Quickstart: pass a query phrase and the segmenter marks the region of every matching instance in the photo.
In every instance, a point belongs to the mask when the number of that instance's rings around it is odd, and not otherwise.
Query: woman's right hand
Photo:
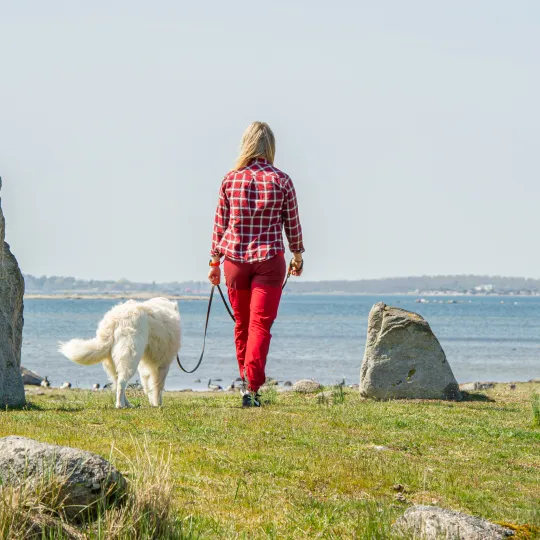
[[[215,285],[219,285],[221,280],[221,271],[220,267],[211,267],[208,274],[208,278],[211,284],[215,286]]]

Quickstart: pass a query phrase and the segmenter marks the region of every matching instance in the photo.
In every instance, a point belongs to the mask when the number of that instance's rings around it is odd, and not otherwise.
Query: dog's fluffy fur
[[[128,382],[138,368],[144,392],[153,406],[161,406],[165,380],[171,364],[180,348],[181,340],[180,317],[177,304],[165,298],[154,298],[145,302],[131,300],[116,306],[107,313],[99,324],[95,338],[88,340],[74,339],[66,343],[61,343],[59,351],[74,362],[85,365],[103,363],[104,368],[116,389],[116,408],[130,407],[125,395],[125,389]]]

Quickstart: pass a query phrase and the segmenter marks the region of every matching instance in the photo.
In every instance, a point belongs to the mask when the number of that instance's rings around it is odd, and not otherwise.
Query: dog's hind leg
[[[155,396],[157,397],[157,401],[154,405],[158,406],[162,405],[165,380],[169,371],[170,364],[166,365],[163,365],[158,368],[155,377]]]
[[[141,383],[143,387],[143,390],[146,396],[148,396],[150,388],[149,387],[150,372],[145,368],[144,361],[144,356],[143,359],[139,365],[139,372],[141,379]]]
[[[128,381],[135,373],[144,352],[147,343],[148,335],[148,327],[145,320],[145,324],[140,325],[137,332],[119,336],[115,341],[112,351],[112,359],[118,376],[116,390],[116,408],[131,407],[131,405],[126,398],[125,391]]]
[[[113,362],[111,357],[109,357],[105,360],[104,360],[102,364],[104,369],[107,374],[109,379],[113,386],[113,390],[117,391],[116,390],[117,384],[117,373]]]
[[[162,398],[165,381],[170,365],[163,365],[158,367],[147,363],[143,360],[141,363],[139,371],[141,375],[141,379],[144,380],[143,385],[148,396],[151,406],[162,406]]]

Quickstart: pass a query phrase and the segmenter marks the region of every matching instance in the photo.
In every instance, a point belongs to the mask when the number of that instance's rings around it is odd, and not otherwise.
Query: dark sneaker
[[[245,407],[259,407],[261,406],[260,399],[260,395],[253,392],[248,392],[242,395],[242,406]]]

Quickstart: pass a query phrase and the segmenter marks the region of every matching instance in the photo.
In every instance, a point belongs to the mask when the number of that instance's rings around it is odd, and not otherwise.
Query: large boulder
[[[52,475],[61,481],[61,496],[64,500],[64,509],[68,517],[74,517],[87,507],[101,499],[120,495],[126,487],[126,482],[121,473],[102,457],[87,451],[74,448],[49,444],[18,436],[0,437],[0,484],[14,485],[25,481],[39,486]]]
[[[20,370],[23,322],[23,308],[24,280],[16,259],[11,252],[9,246],[5,241],[5,221],[0,201],[0,407],[17,407],[25,404],[25,392]],[[2,184],[0,179],[0,190]]]
[[[420,315],[398,308],[388,306],[381,302],[374,305],[369,315],[367,339],[360,377],[360,392],[362,396],[379,399],[407,398],[416,399],[461,399],[459,387],[439,342],[433,333],[429,325]]]
[[[403,515],[395,522],[394,527],[397,532],[406,536],[420,540],[500,540],[514,536],[514,532],[508,529],[476,517],[434,506],[425,506],[419,505],[408,508]]]

